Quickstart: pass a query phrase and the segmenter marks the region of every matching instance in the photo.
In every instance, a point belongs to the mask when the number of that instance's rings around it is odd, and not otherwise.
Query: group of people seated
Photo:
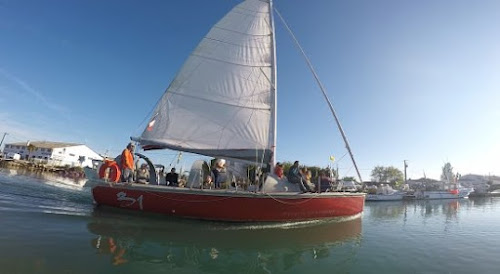
[[[149,168],[147,163],[143,163],[135,171],[132,182],[133,182],[141,184],[149,184],[150,180],[150,175]],[[168,186],[172,186],[176,187],[179,186],[179,176],[175,168],[172,168],[170,172],[165,175],[165,179],[167,187]]]
[[[205,173],[200,188],[205,189],[217,189],[233,187],[246,189],[250,184],[248,178],[240,180],[233,179],[229,181],[229,174],[226,168],[226,161],[223,159],[216,159],[213,167],[209,170],[209,174]],[[317,185],[311,181],[312,179],[312,172],[306,167],[300,168],[299,161],[295,161],[293,165],[289,169],[285,178],[283,164],[277,163],[274,170],[274,174],[280,179],[288,179],[289,183],[297,184],[303,193],[310,192],[318,192]],[[150,176],[149,167],[147,163],[143,163],[135,171],[134,182],[141,184],[149,184]],[[179,175],[173,167],[170,172],[165,174],[165,181],[164,185],[174,187],[184,187],[185,183],[180,183]],[[328,176],[327,172],[323,171],[319,171],[320,192],[324,192],[332,188],[335,179]]]
[[[258,189],[259,187],[259,179],[263,179],[258,175],[263,173],[257,171],[257,168],[248,172],[248,176],[244,176],[245,178],[232,177],[230,181],[230,176],[226,168],[226,161],[223,159],[216,159],[213,166],[210,170],[209,174],[205,174],[200,188],[207,189],[213,189],[228,188],[232,187],[245,189],[247,190],[252,188],[252,186]],[[335,178],[332,178],[328,171],[320,171],[315,178],[318,178],[319,186],[317,184],[315,179],[314,184],[312,181],[312,172],[306,167],[299,167],[299,161],[295,161],[293,165],[289,169],[286,177],[290,183],[297,184],[302,192],[324,192],[332,189],[335,182]],[[280,179],[284,179],[285,177],[284,165],[278,162],[275,167],[274,174]],[[251,180],[251,178],[255,178],[255,180]]]
[[[200,188],[209,189],[214,189],[227,188],[230,186],[237,187],[241,185],[248,185],[248,181],[259,187],[259,180],[262,176],[258,176],[257,168],[254,169],[252,175],[244,176],[246,180],[236,180],[233,175],[230,181],[230,178],[226,168],[226,161],[223,159],[216,159],[212,168],[210,168],[209,173],[204,175]],[[148,184],[150,180],[150,175],[148,163],[143,163],[135,171],[134,158],[133,156],[135,147],[133,143],[129,143],[122,153],[121,157],[122,177],[122,182],[134,182],[142,184]],[[290,183],[297,184],[302,192],[318,192],[317,185],[311,182],[312,174],[306,167],[300,168],[298,160],[288,169],[287,178]],[[175,187],[184,187],[186,179],[180,179],[174,167],[170,172],[165,175],[165,185]],[[334,179],[329,177],[326,172],[322,171],[319,175],[319,191],[323,192],[330,188],[335,181]],[[284,179],[284,169],[282,164],[278,162],[275,166],[274,173],[279,179]]]
[[[317,185],[311,182],[312,176],[312,172],[305,167],[299,168],[299,161],[295,161],[293,165],[289,169],[286,177],[290,183],[297,184],[302,192],[318,192]],[[332,185],[335,181],[335,179],[328,176],[326,172],[320,171],[319,175],[320,191],[324,192],[331,188]],[[282,164],[278,162],[275,167],[274,174],[280,179],[284,179],[284,169]]]

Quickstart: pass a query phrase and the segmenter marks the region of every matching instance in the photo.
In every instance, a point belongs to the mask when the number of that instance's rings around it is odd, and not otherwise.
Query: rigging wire
[[[274,9],[287,30],[294,41],[296,45],[301,52],[319,87],[322,92],[324,97],[328,104],[337,124],[339,130],[344,140],[347,149],[351,157],[351,159],[356,170],[358,176],[361,182],[363,182],[362,178],[356,163],[352,152],[348,142],[347,138],[338,118],[332,104],[329,99],[327,95],[324,87],[318,76],[305,52],[295,36],[286,22],[282,16],[276,8]]]

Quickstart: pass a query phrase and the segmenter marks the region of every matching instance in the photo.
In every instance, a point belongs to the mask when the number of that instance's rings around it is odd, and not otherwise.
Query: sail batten
[[[272,157],[274,133],[270,129],[274,128],[275,86],[274,30],[271,25],[270,3],[268,1],[246,0],[235,7],[213,26],[190,55],[163,95],[155,109],[148,125],[138,140],[145,149],[167,148],[217,157],[224,157],[249,161],[269,161]]]

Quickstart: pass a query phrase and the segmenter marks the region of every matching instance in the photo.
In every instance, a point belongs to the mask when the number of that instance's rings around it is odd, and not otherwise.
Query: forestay
[[[275,136],[275,51],[273,26],[270,1],[254,0],[247,0],[235,7],[211,29],[188,58],[158,103],[146,128],[138,140],[145,150],[166,148],[197,153],[217,157],[223,157],[268,163],[271,159]]]

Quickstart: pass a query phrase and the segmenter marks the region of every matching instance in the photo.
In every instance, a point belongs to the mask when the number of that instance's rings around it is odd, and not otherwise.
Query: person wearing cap
[[[178,185],[178,179],[179,177],[177,173],[175,168],[172,168],[170,173],[167,173],[165,177],[166,181],[166,185],[169,186],[177,187]]]
[[[214,184],[214,188],[216,188],[216,189],[221,187],[222,183],[226,182],[227,178],[226,170],[225,165],[226,161],[223,159],[217,159],[215,162],[215,166],[212,170]]]
[[[128,182],[130,183],[134,181],[133,176],[134,178],[134,159],[133,155],[135,147],[133,143],[129,143],[126,148],[127,149],[124,149],[121,155],[122,180],[122,182]]]

